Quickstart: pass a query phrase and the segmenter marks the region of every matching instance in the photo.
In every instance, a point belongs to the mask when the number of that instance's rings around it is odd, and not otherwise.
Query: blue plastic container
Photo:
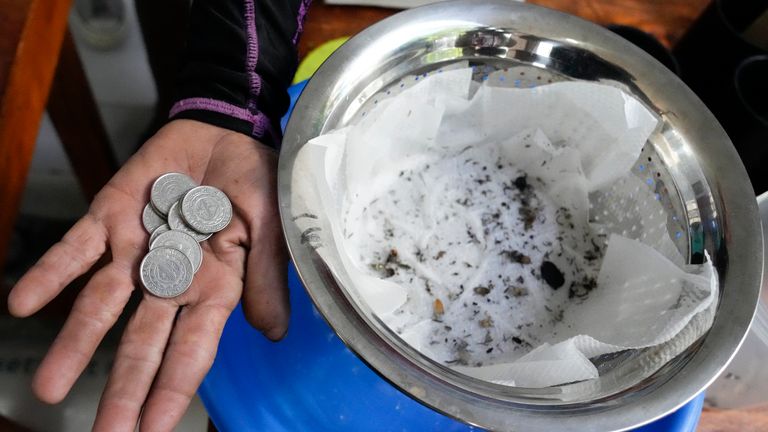
[[[246,322],[240,307],[235,310],[226,324],[214,365],[200,387],[199,393],[213,422],[220,431],[277,431],[348,431],[352,432],[377,431],[467,431],[476,429],[442,415],[409,398],[377,375],[345,346],[316,310],[299,280],[292,266],[289,272],[292,313],[289,332],[285,339],[278,343],[269,342]],[[705,397],[701,394],[676,412],[636,431],[642,432],[694,432]],[[304,86],[302,82],[291,88],[291,108]]]

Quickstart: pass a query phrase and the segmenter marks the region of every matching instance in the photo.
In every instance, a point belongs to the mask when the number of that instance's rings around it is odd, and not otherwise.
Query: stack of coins
[[[159,297],[168,298],[176,297],[186,291],[191,284],[194,275],[199,269],[202,263],[203,253],[199,243],[208,239],[214,233],[222,230],[230,223],[232,216],[232,206],[227,196],[217,188],[210,186],[199,186],[188,176],[178,173],[168,173],[159,177],[151,187],[150,201],[143,210],[142,221],[145,228],[150,234],[149,251],[142,261],[140,267],[140,279],[145,288],[152,294]]]

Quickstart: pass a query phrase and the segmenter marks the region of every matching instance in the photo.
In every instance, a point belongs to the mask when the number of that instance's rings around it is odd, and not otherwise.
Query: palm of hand
[[[155,178],[167,172],[184,172],[200,183],[216,186],[228,195],[235,211],[230,225],[205,243],[203,263],[190,288],[176,299],[161,299],[145,294],[124,332],[107,385],[102,396],[94,429],[133,431],[140,416],[142,429],[171,430],[178,422],[213,360],[224,323],[242,296],[245,313],[251,323],[271,339],[280,339],[287,329],[288,306],[285,270],[286,256],[282,241],[276,202],[276,153],[245,136],[197,122],[180,120],[172,122],[146,143],[95,198],[88,213],[21,279],[9,296],[9,308],[14,315],[27,316],[37,311],[57,295],[69,282],[89,269],[104,253],[111,252],[111,261],[94,275],[78,297],[68,319],[37,372],[33,385],[36,394],[45,401],[56,403],[63,399],[90,359],[107,330],[113,326],[138,283],[138,264],[146,252],[148,236],[141,223],[141,212],[148,199],[149,189]]]

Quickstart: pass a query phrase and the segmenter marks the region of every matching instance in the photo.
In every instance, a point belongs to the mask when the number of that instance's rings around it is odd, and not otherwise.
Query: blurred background
[[[173,94],[173,80],[183,44],[188,0],[73,0],[0,0],[0,197],[3,208],[0,218],[0,355],[0,431],[82,431],[90,428],[119,335],[120,325],[110,334],[68,398],[56,407],[37,402],[28,387],[34,370],[52,341],[83,281],[76,281],[62,297],[29,320],[9,318],[4,303],[9,290],[24,271],[84,213],[92,196],[120,165],[162,124]],[[605,26],[646,50],[679,76],[701,97],[725,128],[743,158],[757,194],[768,190],[765,166],[768,153],[768,0],[747,1],[707,0],[533,0],[537,4],[571,13]],[[301,60],[327,42],[353,34],[403,8],[434,2],[429,0],[314,0],[299,47]],[[762,375],[747,379],[755,363],[748,362],[740,369],[723,375],[711,397],[700,430],[768,430],[768,423],[760,410],[715,417],[717,407],[736,408],[764,402],[768,392],[748,383],[768,379]],[[195,431],[211,428],[204,408],[197,398],[178,430]],[[752,356],[768,354],[764,348]]]

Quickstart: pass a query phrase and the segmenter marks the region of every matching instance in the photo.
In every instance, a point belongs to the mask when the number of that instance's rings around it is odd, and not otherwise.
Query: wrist
[[[234,104],[219,100],[207,98],[187,98],[179,101],[172,107],[170,115],[171,119],[186,119],[205,123],[214,126],[245,135],[258,140],[273,148],[277,148],[281,137],[278,127],[260,111],[252,111]]]

